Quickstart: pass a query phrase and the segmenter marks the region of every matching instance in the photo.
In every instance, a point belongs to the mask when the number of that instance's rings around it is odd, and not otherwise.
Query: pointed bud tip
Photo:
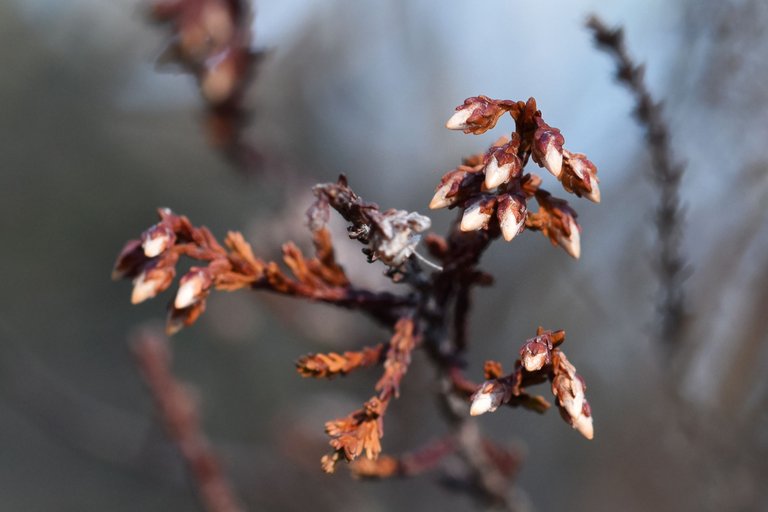
[[[561,151],[560,152],[552,142],[547,147],[546,154],[544,160],[544,165],[547,170],[557,178],[559,179],[562,171],[563,155]]]
[[[460,230],[466,232],[475,231],[486,227],[490,218],[490,214],[482,212],[479,204],[474,204],[465,210],[460,225]]]
[[[468,108],[463,108],[455,112],[448,120],[445,125],[446,128],[453,130],[464,130],[468,126],[466,122],[468,118],[472,115],[474,109]]]
[[[142,244],[142,246],[145,256],[149,258],[153,258],[159,255],[164,252],[168,245],[169,241],[169,237],[161,235],[153,238],[149,238],[145,240]]]
[[[470,416],[476,416],[481,415],[492,410],[493,404],[493,400],[489,394],[480,394],[474,398],[471,404],[470,411]]]
[[[134,285],[131,296],[131,303],[135,305],[152,298],[156,295],[157,291],[155,282],[146,279],[146,274],[142,272],[134,281]]]
[[[429,204],[429,209],[439,209],[444,208],[451,205],[452,201],[446,197],[448,190],[448,186],[443,186],[438,188]]]
[[[574,423],[573,427],[588,440],[592,440],[594,437],[594,430],[592,418],[584,415],[581,415]]]
[[[500,166],[496,156],[490,158],[490,160],[485,168],[485,184],[486,188],[491,189],[495,188],[505,183],[509,180],[512,167],[511,163]]]

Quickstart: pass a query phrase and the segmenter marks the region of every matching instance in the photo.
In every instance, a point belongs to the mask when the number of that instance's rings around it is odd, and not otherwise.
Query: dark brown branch
[[[644,66],[635,64],[627,50],[622,28],[611,29],[598,17],[594,15],[587,20],[587,26],[592,32],[597,47],[609,54],[614,60],[617,67],[616,74],[617,80],[627,86],[635,100],[634,114],[645,130],[645,136],[652,159],[650,176],[658,194],[658,202],[654,221],[657,233],[658,259],[656,263],[660,281],[657,304],[660,321],[657,332],[658,340],[670,347],[680,344],[685,318],[685,298],[683,284],[686,278],[685,259],[681,249],[684,218],[680,205],[680,184],[684,169],[684,165],[674,160],[672,152],[669,131],[663,117],[662,104],[654,101],[644,81]]]
[[[171,354],[168,340],[163,336],[150,330],[144,330],[135,337],[132,347],[136,362],[155,403],[156,408],[168,436],[178,449],[193,479],[200,500],[206,512],[242,512],[243,509],[223,471],[219,462],[201,428],[198,407],[186,386],[175,378],[170,369]]]

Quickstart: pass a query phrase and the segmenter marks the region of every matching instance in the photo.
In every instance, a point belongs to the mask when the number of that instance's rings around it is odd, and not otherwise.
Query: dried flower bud
[[[544,167],[558,179],[562,171],[564,138],[558,129],[550,126],[539,117],[536,117],[537,128],[534,134],[533,153],[533,158],[540,166]]]
[[[517,194],[505,194],[498,197],[497,204],[497,214],[502,234],[506,241],[510,241],[516,236],[524,230],[527,211],[525,197]]]
[[[161,222],[153,226],[142,234],[141,239],[142,247],[144,254],[147,258],[154,258],[162,253],[174,244],[176,237],[172,229],[166,224]]]
[[[563,150],[564,162],[563,171],[560,177],[563,186],[567,191],[575,194],[580,197],[584,197],[598,204],[601,200],[597,174],[597,167],[584,155]]]
[[[520,144],[520,139],[519,134],[513,132],[513,139],[505,144],[492,148],[488,155],[487,162],[484,169],[485,177],[485,187],[488,189],[493,189],[519,176],[522,170],[522,163],[517,154]]]
[[[460,226],[461,231],[468,232],[487,228],[489,222],[496,202],[496,197],[490,196],[484,196],[474,201],[465,209]]]
[[[551,345],[548,338],[543,336],[538,336],[527,341],[522,347],[520,353],[520,358],[522,366],[529,372],[533,372],[539,370],[551,362]]]
[[[470,415],[475,416],[483,414],[487,412],[493,412],[503,403],[509,400],[511,393],[511,388],[498,380],[485,381],[478,391],[474,393],[470,399],[471,403],[470,410]]]
[[[458,203],[476,193],[479,192],[482,181],[482,175],[471,167],[463,165],[458,168],[448,172],[443,177],[429,205],[429,209],[438,209],[452,206]]]
[[[575,220],[576,214],[566,201],[552,197],[548,192],[539,189],[535,194],[537,201],[541,207],[539,211],[534,213],[529,213],[526,219],[526,227],[535,230],[539,230],[555,244],[560,245],[568,254],[577,259],[580,257],[580,228]]]
[[[575,259],[579,259],[580,255],[580,228],[573,217],[568,215],[563,218],[563,227],[566,228],[559,231],[556,238],[558,244],[570,255]]]
[[[189,272],[182,277],[180,281],[180,285],[174,301],[174,307],[177,309],[184,309],[196,303],[205,298],[212,283],[212,279],[210,273],[207,268],[192,267]]]
[[[112,273],[112,279],[116,280],[126,278],[133,278],[140,274],[149,260],[145,254],[141,240],[135,239],[127,242],[121,251],[115,263]]]
[[[140,303],[155,296],[165,290],[170,286],[175,275],[175,269],[171,266],[155,266],[154,268],[144,269],[133,281],[133,288],[131,298],[131,303],[136,304]]]
[[[499,118],[514,105],[514,102],[493,100],[485,96],[479,96],[466,99],[462,105],[456,108],[456,111],[446,124],[446,128],[454,130],[462,130],[467,133],[481,134],[494,127]]]
[[[562,352],[558,350],[554,359],[553,370],[554,376],[552,380],[552,391],[558,402],[558,406],[563,417],[570,425],[588,439],[592,439],[594,434],[591,410],[585,396],[586,387],[581,377],[577,374],[575,369]]]

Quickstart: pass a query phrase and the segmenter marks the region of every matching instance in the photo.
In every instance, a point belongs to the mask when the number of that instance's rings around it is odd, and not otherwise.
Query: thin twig
[[[685,298],[683,284],[687,276],[685,271],[686,263],[681,249],[684,218],[680,205],[680,184],[684,169],[683,164],[674,160],[671,149],[669,131],[663,117],[662,104],[654,101],[644,81],[644,66],[635,64],[627,51],[622,28],[610,29],[599,17],[592,15],[587,22],[587,26],[592,32],[596,46],[614,58],[617,69],[616,74],[617,80],[629,88],[634,97],[635,105],[634,115],[643,126],[652,162],[650,177],[659,194],[654,220],[658,239],[657,243],[658,251],[657,270],[660,280],[657,302],[657,308],[660,318],[657,335],[660,342],[671,348],[681,344],[685,317]]]
[[[132,343],[132,347],[136,362],[155,403],[156,408],[168,436],[177,447],[185,462],[193,478],[200,501],[207,512],[240,512],[244,510],[222,470],[219,462],[201,428],[198,407],[186,386],[175,378],[171,371],[171,354],[168,340],[163,336],[150,330],[145,330],[140,332]]]

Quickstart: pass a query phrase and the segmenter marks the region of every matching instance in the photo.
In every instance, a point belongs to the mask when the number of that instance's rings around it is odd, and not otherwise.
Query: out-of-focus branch
[[[175,378],[171,371],[171,354],[168,340],[162,335],[151,330],[143,330],[133,339],[132,347],[136,362],[155,403],[156,408],[168,436],[177,447],[183,458],[194,481],[199,498],[207,512],[242,512],[244,509],[235,495],[231,485],[222,470],[219,462],[201,428],[198,407],[186,386]]]
[[[685,298],[683,283],[686,279],[685,262],[681,247],[684,221],[679,192],[684,166],[673,159],[669,131],[663,117],[662,104],[654,101],[644,81],[644,66],[636,64],[628,53],[622,28],[610,29],[596,14],[587,19],[587,26],[592,32],[597,47],[610,55],[616,63],[616,78],[630,89],[635,101],[634,114],[645,130],[645,136],[652,161],[650,176],[658,194],[658,202],[655,214],[655,225],[658,238],[657,245],[658,254],[656,264],[660,282],[657,303],[660,320],[656,334],[660,342],[671,348],[681,345],[685,318]]]

